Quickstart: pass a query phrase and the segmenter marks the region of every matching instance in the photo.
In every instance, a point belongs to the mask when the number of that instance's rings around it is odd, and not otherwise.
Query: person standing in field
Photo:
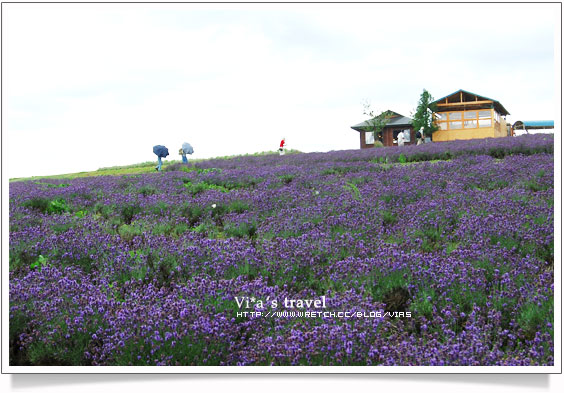
[[[182,157],[182,161],[184,164],[188,164],[188,161],[186,155],[189,154],[193,154],[194,152],[193,147],[188,143],[186,142],[182,144],[182,148],[179,151],[179,153]]]
[[[424,129],[422,126],[418,132],[417,130],[416,137],[417,141],[417,145],[423,144],[424,142]]]
[[[283,137],[280,143],[279,152],[280,155],[284,155],[285,154],[284,150],[285,144],[285,137]]]
[[[157,155],[158,159],[158,164],[155,168],[155,170],[160,171],[161,171],[162,165],[162,158],[164,158],[169,155],[168,149],[164,146],[160,145],[157,145],[153,147],[153,153]]]
[[[182,149],[179,149],[179,155],[183,156],[182,157],[182,162],[185,164],[189,163],[188,162],[186,155]]]
[[[405,138],[404,131],[402,131],[398,134],[397,139],[398,146],[404,146],[405,140]]]

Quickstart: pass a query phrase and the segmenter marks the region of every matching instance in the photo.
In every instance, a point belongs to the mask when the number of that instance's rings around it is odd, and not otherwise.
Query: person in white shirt
[[[404,146],[405,138],[404,131],[402,131],[398,134],[397,138],[398,146]]]

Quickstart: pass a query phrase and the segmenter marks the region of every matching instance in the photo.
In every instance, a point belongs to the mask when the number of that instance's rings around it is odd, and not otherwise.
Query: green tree
[[[436,105],[431,103],[434,101],[432,96],[428,91],[424,89],[420,97],[418,105],[415,112],[412,116],[413,120],[412,124],[415,131],[419,131],[422,126],[426,136],[431,136],[433,132],[437,131],[439,128],[434,121],[433,114],[436,110]]]
[[[363,103],[364,109],[363,114],[370,117],[366,122],[368,125],[365,129],[366,132],[373,132],[374,136],[374,141],[382,141],[382,133],[383,129],[394,115],[392,111],[387,110],[382,112],[378,115],[375,115],[369,103]]]

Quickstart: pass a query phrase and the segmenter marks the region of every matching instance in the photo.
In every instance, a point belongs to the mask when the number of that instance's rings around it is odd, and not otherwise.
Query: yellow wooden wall
[[[482,128],[465,128],[459,129],[439,130],[434,132],[432,137],[433,141],[441,142],[446,141],[462,140],[477,139],[490,138],[503,137],[507,136],[507,124],[505,119],[500,116],[500,123],[495,122],[493,109],[492,108],[492,127]],[[498,127],[495,125],[498,124]]]
[[[433,141],[441,142],[444,141],[463,140],[474,139],[491,138],[496,137],[495,134],[494,127],[490,127],[488,128],[465,129],[447,130],[439,130],[434,132],[432,137]]]

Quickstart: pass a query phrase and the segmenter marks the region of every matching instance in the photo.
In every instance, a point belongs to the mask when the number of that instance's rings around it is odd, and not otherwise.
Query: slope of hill
[[[171,165],[166,172],[10,182],[10,365],[25,365],[542,365],[554,365],[554,176],[553,137],[544,135],[339,152],[238,157]]]

